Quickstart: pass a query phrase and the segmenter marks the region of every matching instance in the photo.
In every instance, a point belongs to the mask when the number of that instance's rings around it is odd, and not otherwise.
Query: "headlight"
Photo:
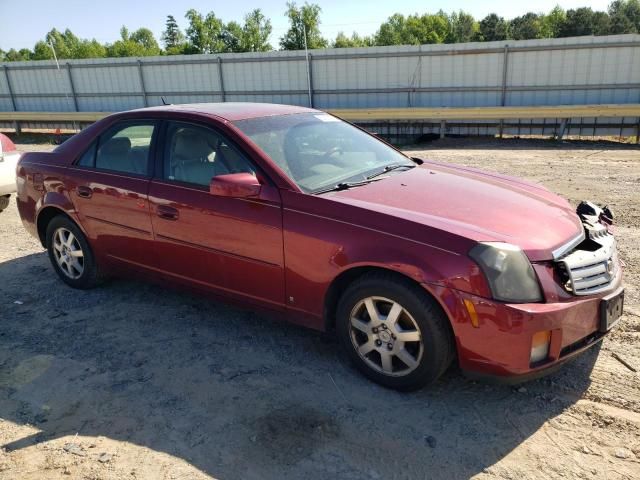
[[[532,302],[538,302],[542,300],[542,296],[538,282],[532,266],[529,260],[520,248],[511,244],[487,242],[488,243],[480,243],[471,249],[469,256],[478,263],[487,279],[494,299],[507,302],[517,302],[521,303]]]

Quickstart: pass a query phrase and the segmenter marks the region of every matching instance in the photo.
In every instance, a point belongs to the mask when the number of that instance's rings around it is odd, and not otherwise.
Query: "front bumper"
[[[600,303],[603,297],[622,291],[621,274],[606,293],[590,296],[576,296],[552,303],[507,304],[442,287],[428,287],[440,301],[450,318],[456,339],[460,369],[474,377],[501,377],[504,382],[515,383],[536,378],[555,371],[561,364],[598,343],[607,334],[600,332]],[[541,331],[551,331],[548,357],[542,361],[531,364],[531,347],[534,334]],[[469,312],[465,300],[475,308],[475,319]]]

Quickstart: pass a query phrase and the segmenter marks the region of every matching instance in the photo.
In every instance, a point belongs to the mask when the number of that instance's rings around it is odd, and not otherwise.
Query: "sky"
[[[189,0],[185,2],[178,0],[110,0],[104,1],[64,0],[0,0],[0,48],[6,50],[13,48],[31,48],[54,27],[60,30],[69,29],[80,38],[94,38],[103,43],[112,42],[118,39],[120,27],[125,24],[130,31],[142,27],[151,28],[159,41],[167,15],[172,14],[184,30],[186,26],[184,13],[192,7],[203,13],[212,11],[224,21],[235,20],[241,22],[246,13],[256,8],[261,8],[264,14],[271,19],[273,29],[271,44],[277,48],[281,36],[286,32],[288,24],[285,16],[286,0]],[[373,34],[382,22],[396,12],[404,14],[435,12],[441,9],[447,12],[465,10],[479,19],[494,11],[508,19],[530,11],[547,12],[557,4],[566,9],[588,6],[596,10],[605,10],[611,0],[494,0],[490,1],[456,0],[441,1],[423,0],[396,0],[392,1],[366,0],[315,0],[321,7],[321,31],[326,38],[333,39],[340,30],[350,35],[355,30],[361,35]]]

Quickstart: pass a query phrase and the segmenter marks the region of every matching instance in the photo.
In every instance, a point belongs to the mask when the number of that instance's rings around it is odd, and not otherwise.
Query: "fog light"
[[[532,343],[530,361],[532,363],[536,363],[541,361],[547,359],[549,354],[549,350],[551,335],[551,331],[541,331],[534,334],[532,339]]]

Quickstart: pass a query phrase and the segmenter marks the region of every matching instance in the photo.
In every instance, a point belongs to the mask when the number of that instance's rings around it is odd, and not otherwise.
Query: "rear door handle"
[[[179,211],[172,207],[164,205],[159,205],[157,208],[157,215],[161,218],[168,220],[177,220],[179,217]]]
[[[77,189],[77,193],[79,197],[86,198],[91,198],[92,196],[92,189],[86,186],[78,186]]]

